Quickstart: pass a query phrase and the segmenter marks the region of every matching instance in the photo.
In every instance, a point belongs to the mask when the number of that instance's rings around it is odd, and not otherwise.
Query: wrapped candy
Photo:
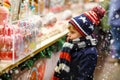
[[[0,35],[0,51],[4,46],[4,39],[3,35]]]
[[[3,25],[0,25],[0,35],[4,35],[5,34],[4,29],[5,29]]]
[[[51,12],[49,13],[45,16],[45,20],[44,25],[47,26],[52,26],[50,27],[54,26],[54,25],[57,21],[57,19],[54,13]]]
[[[70,10],[65,10],[63,13],[62,19],[64,20],[68,20],[72,18],[72,11]]]

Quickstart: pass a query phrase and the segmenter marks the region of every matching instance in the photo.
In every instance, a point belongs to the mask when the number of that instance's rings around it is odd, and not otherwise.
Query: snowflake
[[[15,74],[18,74],[20,72],[17,70],[15,70]]]
[[[88,45],[90,45],[89,43]]]
[[[92,52],[94,49],[95,48],[91,48]]]
[[[104,39],[107,40],[107,38]]]
[[[117,10],[113,7],[112,6],[114,12],[115,11]]]
[[[116,19],[119,18],[119,14],[116,14],[115,17]]]
[[[110,33],[108,36],[112,36]]]
[[[117,30],[120,30],[120,28],[117,28]]]
[[[119,38],[116,39],[119,40]]]
[[[114,54],[113,56],[112,54],[112,58],[115,58]]]
[[[114,66],[118,66],[118,65],[117,61],[115,64],[114,62]]]
[[[111,37],[108,37],[108,39],[111,39]]]

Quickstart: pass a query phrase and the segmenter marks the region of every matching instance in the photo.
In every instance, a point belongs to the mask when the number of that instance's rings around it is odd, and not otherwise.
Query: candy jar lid
[[[3,5],[7,7],[8,8],[10,8],[11,5],[10,0],[3,0]]]
[[[4,25],[4,22],[8,20],[9,11],[8,8],[4,7],[5,6],[0,6],[0,25]]]

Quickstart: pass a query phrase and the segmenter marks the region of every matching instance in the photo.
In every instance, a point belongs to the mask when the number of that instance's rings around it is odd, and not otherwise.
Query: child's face
[[[70,25],[68,29],[69,31],[67,35],[67,41],[71,39],[71,40],[82,37],[82,36],[74,27]]]

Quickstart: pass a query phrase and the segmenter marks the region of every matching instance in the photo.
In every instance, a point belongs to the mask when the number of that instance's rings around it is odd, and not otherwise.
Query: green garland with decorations
[[[24,62],[16,67],[3,74],[0,76],[0,80],[14,80],[12,78],[12,74],[13,74],[17,73],[15,72],[20,73],[16,71],[19,71],[18,69],[22,70],[21,71],[27,69],[31,69],[34,65],[34,63],[38,60],[42,58],[51,58],[53,52],[57,52],[61,49],[66,37],[62,37],[64,38],[59,39],[56,43],[43,50],[34,56]]]

